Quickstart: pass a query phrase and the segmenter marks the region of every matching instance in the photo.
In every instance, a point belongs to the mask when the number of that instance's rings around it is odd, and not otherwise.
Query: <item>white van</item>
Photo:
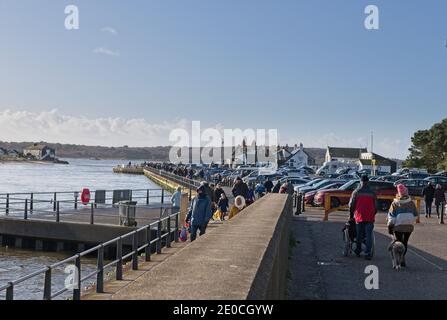
[[[316,175],[323,176],[327,174],[334,174],[340,168],[350,168],[354,169],[358,168],[358,166],[352,163],[343,162],[337,161],[328,161],[330,162],[326,162],[316,171]]]

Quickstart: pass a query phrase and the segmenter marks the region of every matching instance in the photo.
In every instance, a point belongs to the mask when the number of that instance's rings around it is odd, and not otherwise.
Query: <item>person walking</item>
[[[356,246],[355,253],[359,258],[361,251],[361,246],[364,239],[366,238],[366,244],[365,259],[372,260],[373,230],[374,230],[375,216],[377,212],[377,199],[376,195],[369,186],[369,177],[362,174],[360,186],[353,192],[349,203],[350,213],[350,219],[355,220],[356,226]]]
[[[255,194],[256,194],[258,199],[264,196],[266,192],[266,187],[262,183],[258,183],[255,188]]]
[[[252,183],[251,182],[248,186],[248,189],[246,201],[246,205],[248,206],[254,203],[255,201],[255,193],[254,188]]]
[[[403,243],[405,247],[404,255],[401,262],[402,267],[406,266],[405,256],[407,252],[409,238],[414,229],[414,224],[419,214],[417,209],[414,203],[409,196],[407,188],[402,184],[398,184],[397,189],[398,193],[396,199],[394,199],[389,210],[387,226],[390,234],[394,235],[394,239]]]
[[[221,194],[225,194],[225,192],[222,187],[220,183],[218,183],[215,188],[214,191],[214,200],[215,198],[218,202],[220,200],[221,196]]]
[[[180,186],[176,189],[176,192],[172,195],[171,199],[173,212],[176,212],[176,210],[180,209],[181,201],[182,191],[181,193],[182,189]]]
[[[227,198],[225,193],[221,193],[220,198],[217,204],[218,208],[219,211],[220,209],[221,215],[221,221],[224,221],[228,211],[229,205],[229,203],[228,198]]]
[[[274,186],[272,180],[271,182],[270,178],[266,178],[268,179],[264,182],[264,186],[265,188],[267,193],[271,193]]]
[[[436,211],[438,219],[439,219],[441,214],[444,214],[444,206],[446,202],[445,192],[441,185],[437,183],[434,195],[435,201]]]
[[[232,193],[234,197],[235,198],[239,196],[241,196],[245,198],[243,199],[247,199],[248,195],[248,186],[242,181],[241,177],[237,177],[234,182],[234,185],[232,189]]]
[[[281,188],[281,184],[279,178],[278,179],[277,177],[276,182],[272,190],[272,193],[279,193]]]
[[[422,192],[422,196],[424,197],[425,205],[425,217],[428,218],[426,217],[430,218],[431,216],[432,206],[434,198],[435,190],[435,189],[433,186],[432,182],[428,182],[428,185],[425,187],[424,188]]]
[[[211,218],[213,213],[211,209],[211,202],[210,198],[206,194],[205,186],[201,185],[201,186],[197,188],[197,196],[192,200],[189,212],[185,220],[190,226],[190,236],[191,242],[195,240],[197,236],[197,232],[200,231],[200,236],[205,234],[208,223]]]

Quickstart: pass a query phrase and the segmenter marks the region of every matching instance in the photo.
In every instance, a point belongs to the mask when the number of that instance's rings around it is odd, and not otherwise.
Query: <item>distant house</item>
[[[397,168],[397,162],[379,155],[371,152],[367,152],[361,154],[359,161],[360,169],[367,169],[378,172],[385,172],[390,174],[396,172]],[[374,163],[374,169],[373,166],[373,161]]]
[[[363,153],[367,153],[367,149],[365,148],[347,148],[329,147],[328,145],[325,158],[326,163],[327,162],[333,161],[348,162],[358,162],[361,157],[362,152]]]
[[[275,154],[277,160],[278,166],[280,166],[284,165],[291,155],[291,151],[289,147],[287,145],[284,147],[279,147]]]
[[[21,156],[21,153],[18,151],[14,149],[13,150],[9,150],[8,152],[8,156],[13,158],[17,158]]]
[[[299,147],[295,144],[295,149],[291,152],[288,158],[285,162],[286,165],[297,168],[303,166],[315,165],[315,160],[309,153],[305,151],[303,144],[301,143]]]
[[[8,153],[9,152],[5,149],[0,147],[0,156],[6,156]]]
[[[45,145],[41,144],[35,144],[33,145],[28,147],[24,149],[23,154],[28,157],[31,156],[38,160],[52,161],[55,160],[55,150]]]

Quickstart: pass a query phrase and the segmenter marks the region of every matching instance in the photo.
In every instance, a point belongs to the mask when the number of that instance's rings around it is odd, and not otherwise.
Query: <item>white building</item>
[[[309,165],[314,163],[313,159],[305,150],[302,143],[301,143],[299,147],[295,146],[295,148],[290,154],[288,158],[285,162],[286,165],[297,168],[304,166],[309,166]]]
[[[367,149],[365,148],[347,148],[329,147],[328,145],[325,158],[325,162],[336,161],[353,163],[357,163],[361,157],[362,152],[363,153],[367,153]]]

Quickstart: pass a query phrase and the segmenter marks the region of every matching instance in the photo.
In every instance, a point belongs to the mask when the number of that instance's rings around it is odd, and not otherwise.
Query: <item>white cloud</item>
[[[110,34],[113,35],[117,35],[118,33],[116,29],[112,27],[106,26],[108,27],[105,27],[100,30],[101,32],[105,32]]]
[[[98,47],[93,50],[93,52],[96,54],[102,54],[115,57],[119,57],[120,56],[120,52],[118,51],[114,51],[105,47]]]
[[[143,119],[103,118],[91,118],[62,115],[56,110],[37,112],[4,110],[6,111],[0,111],[0,140],[7,141],[41,141],[91,145],[118,146],[126,145],[138,147],[165,145],[170,145],[169,138],[169,134],[171,130],[179,128],[188,129],[188,124],[186,120],[168,121],[156,124],[150,123]]]

